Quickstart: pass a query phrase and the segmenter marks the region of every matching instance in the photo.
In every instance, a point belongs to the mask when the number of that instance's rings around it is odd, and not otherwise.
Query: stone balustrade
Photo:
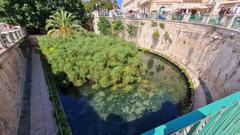
[[[1,50],[5,50],[10,47],[14,45],[23,39],[26,35],[26,31],[22,28],[17,28],[19,29],[14,29],[7,31],[1,32],[0,35],[0,48]]]

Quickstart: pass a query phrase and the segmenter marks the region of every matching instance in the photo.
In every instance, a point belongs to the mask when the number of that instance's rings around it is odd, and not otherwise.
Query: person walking
[[[240,4],[238,4],[233,10],[234,15],[240,15]]]
[[[218,17],[218,21],[217,25],[220,25],[221,21],[224,16],[226,12],[226,8],[223,6],[218,14],[219,16]]]
[[[237,6],[233,8],[234,19],[232,24],[233,26],[232,27],[237,29],[240,30],[240,4],[237,5]]]

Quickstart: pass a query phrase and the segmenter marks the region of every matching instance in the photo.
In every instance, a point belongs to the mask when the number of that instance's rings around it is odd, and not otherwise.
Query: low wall
[[[207,103],[202,96],[204,91],[205,95],[209,90],[214,101],[221,98],[239,90],[240,90],[240,32],[229,29],[224,28],[205,25],[184,23],[178,22],[163,22],[147,20],[136,20],[122,19],[125,28],[120,34],[121,37],[129,41],[132,41],[138,44],[140,47],[150,49],[155,52],[162,54],[167,57],[168,57],[182,66],[188,71],[193,81],[196,91],[199,104],[197,107],[198,108],[202,106]],[[131,25],[129,24],[136,26],[135,36],[130,36],[127,31],[127,25]],[[152,33],[156,30],[158,30],[160,35],[158,40],[154,40],[152,37]],[[99,19],[98,17],[95,17],[94,22],[94,30],[98,33],[97,23]],[[164,28],[160,28],[160,23],[164,23]],[[113,21],[113,18],[108,20]]]

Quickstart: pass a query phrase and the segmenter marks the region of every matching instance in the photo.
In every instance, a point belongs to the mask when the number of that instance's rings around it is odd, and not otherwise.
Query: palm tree
[[[50,35],[54,34],[63,35],[69,34],[75,31],[82,29],[82,27],[81,26],[77,24],[76,18],[73,14],[63,10],[62,8],[60,11],[56,12],[52,15],[46,20],[46,24],[45,29],[49,32],[46,34]]]

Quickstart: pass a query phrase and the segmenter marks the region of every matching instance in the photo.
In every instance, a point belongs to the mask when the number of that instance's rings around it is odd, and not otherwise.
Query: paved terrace
[[[49,93],[48,86],[46,82],[44,77],[44,73],[41,61],[39,54],[32,52],[32,70],[31,97],[31,119],[30,134],[33,135],[56,135],[58,130],[57,131],[58,128],[54,117],[53,116],[53,107],[49,97]]]

